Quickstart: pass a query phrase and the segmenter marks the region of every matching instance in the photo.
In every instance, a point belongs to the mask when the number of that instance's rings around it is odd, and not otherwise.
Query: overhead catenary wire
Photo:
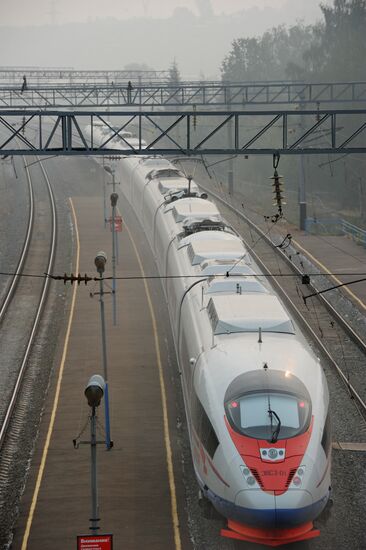
[[[180,275],[123,275],[114,277],[110,276],[103,277],[102,280],[139,280],[162,279],[173,279],[196,278],[201,276],[198,274],[184,274]],[[86,282],[93,281],[99,281],[100,277],[90,277],[86,275],[58,275],[47,273],[40,274],[20,273],[18,277],[41,278],[50,278],[62,281],[65,279],[65,282],[71,282],[71,277],[75,283],[80,279],[80,282]],[[293,273],[256,273],[254,272],[250,274],[229,274],[233,277],[235,276],[256,278],[288,277],[299,278],[299,274]],[[309,277],[324,277],[324,275],[339,276],[350,276],[350,272],[330,272],[325,274],[320,272],[310,272],[306,273]],[[366,281],[366,272],[359,272],[357,273],[352,273],[353,276],[358,276],[363,278],[357,280],[344,283],[335,287],[355,283]],[[14,276],[14,272],[0,272],[0,276]],[[227,277],[227,270],[225,273],[221,274],[210,275],[209,277]]]

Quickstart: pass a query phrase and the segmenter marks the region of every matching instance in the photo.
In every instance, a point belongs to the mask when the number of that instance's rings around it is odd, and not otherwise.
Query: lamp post
[[[112,446],[110,435],[109,399],[108,387],[107,356],[106,337],[105,322],[104,299],[103,272],[104,273],[107,260],[106,254],[102,251],[100,251],[95,258],[95,265],[100,276],[99,283],[99,295],[102,336],[102,346],[103,368],[105,386],[104,390],[105,400],[105,414],[106,436],[106,445],[108,450],[110,450]]]
[[[298,191],[299,213],[299,228],[302,230],[306,230],[307,209],[306,196],[306,188],[305,169],[304,156],[300,154],[298,163],[299,183]],[[304,119],[303,115],[300,115],[300,132],[303,132],[304,128]],[[301,111],[305,109],[305,105],[303,101],[300,101],[299,107]],[[305,100],[303,94],[299,96],[301,100]]]
[[[228,192],[231,198],[233,197],[234,189],[234,162],[231,156],[228,161]],[[233,125],[232,118],[230,118],[227,125],[228,137],[228,147],[230,150],[233,149]],[[231,91],[229,86],[226,90],[227,94],[226,96],[227,98],[227,109],[231,112]]]
[[[115,327],[117,323],[116,298],[116,273],[117,253],[118,249],[117,240],[117,234],[115,225],[116,215],[116,207],[118,199],[118,195],[115,191],[115,172],[109,166],[105,166],[105,170],[112,175],[113,192],[110,196],[112,212],[112,273],[113,277],[112,282],[113,312],[113,323]]]
[[[91,434],[90,447],[91,445],[91,486],[92,506],[90,522],[91,522],[90,529],[95,535],[99,529],[98,523],[100,520],[99,516],[98,501],[97,478],[97,472],[96,451],[97,447],[96,430],[96,408],[99,406],[105,390],[105,383],[102,376],[98,375],[93,375],[89,380],[84,393],[87,399],[88,403],[92,410],[90,418]]]
[[[116,207],[118,199],[118,194],[114,192],[114,185],[113,187],[113,192],[110,196],[112,211],[112,227],[113,225],[112,232],[112,273],[113,277],[112,282],[113,311],[113,324],[116,325],[117,323],[116,300],[116,251],[117,247],[116,240],[115,215]],[[114,175],[113,180],[114,182]]]
[[[103,159],[103,169],[104,167],[103,174],[103,196],[104,214],[104,228],[106,228],[107,220],[107,216],[106,197],[106,187],[105,174],[104,170],[106,170],[105,161],[104,156]]]

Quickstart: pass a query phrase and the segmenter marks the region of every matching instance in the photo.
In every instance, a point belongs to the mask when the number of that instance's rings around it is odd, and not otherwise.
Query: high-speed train
[[[128,148],[137,148],[141,145],[139,141],[131,132],[120,129],[118,126],[108,125],[101,120],[95,120],[92,125],[87,125],[85,128],[85,133],[88,139],[98,146],[103,146],[104,143],[108,148],[121,150]],[[142,139],[141,143],[142,147],[146,146],[146,142]]]
[[[222,536],[274,546],[312,538],[320,533],[312,524],[326,506],[330,493],[331,438],[329,420],[329,394],[321,364],[308,345],[301,331],[264,277],[246,249],[245,244],[195,182],[185,176],[174,164],[162,157],[133,157],[121,159],[116,166],[122,191],[139,218],[156,259],[167,301],[180,371],[194,468],[202,495],[227,521],[227,528],[221,531]]]

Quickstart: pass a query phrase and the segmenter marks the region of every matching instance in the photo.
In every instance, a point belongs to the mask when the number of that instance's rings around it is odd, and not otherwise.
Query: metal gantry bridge
[[[150,111],[75,111],[11,110],[0,112],[0,154],[4,156],[11,155],[150,155],[154,154],[198,156],[203,155],[270,155],[277,153],[284,155],[366,153],[366,113],[366,109],[290,111],[199,111],[195,110],[154,112]],[[97,139],[95,129],[97,123],[104,128],[103,140]],[[126,130],[137,137],[132,141],[124,137]]]
[[[70,76],[71,85],[58,83],[28,84],[24,90],[20,74],[17,85],[3,85],[0,72],[0,108],[102,108],[136,107],[141,106],[146,108],[173,107],[202,107],[217,108],[230,106],[236,109],[241,109],[253,106],[286,105],[308,105],[315,108],[325,104],[351,104],[360,106],[366,102],[366,82],[306,83],[271,82],[267,83],[245,83],[231,84],[220,82],[187,82],[174,85],[163,82],[145,83],[141,82],[141,72],[113,71],[100,71],[100,79],[104,81],[98,84],[99,72],[90,72],[95,84],[88,82],[88,71],[73,72],[61,71],[67,80]],[[164,71],[151,71],[151,78],[161,78]],[[83,83],[74,84],[79,74],[83,76]],[[128,74],[131,84],[126,81],[121,84],[120,80],[126,80]],[[105,84],[107,77],[110,84]],[[53,78],[50,73],[48,78]]]
[[[22,68],[0,67],[0,86],[11,86],[22,85],[24,75],[29,85],[39,86],[43,84],[52,84],[53,86],[98,83],[104,85],[114,82],[115,83],[127,82],[129,80],[158,81],[162,81],[168,78],[169,71],[164,70],[77,70],[70,68]]]

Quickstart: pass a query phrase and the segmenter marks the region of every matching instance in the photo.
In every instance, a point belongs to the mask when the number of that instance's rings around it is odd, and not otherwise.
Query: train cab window
[[[330,415],[329,410],[328,412],[325,423],[322,437],[321,444],[324,450],[326,457],[328,458],[329,453],[331,446],[331,432]]]
[[[178,177],[184,178],[184,174],[180,170],[171,168],[162,168],[160,169],[152,170],[146,175],[146,179],[150,181],[150,180],[160,178],[180,178]]]
[[[286,439],[298,435],[304,431],[304,425],[307,425],[309,404],[293,395],[269,392],[244,395],[238,399],[234,399],[227,404],[227,411],[232,422],[237,430],[244,435],[258,439],[273,440]]]
[[[217,448],[220,444],[215,431],[203,406],[197,396],[195,392],[193,392],[192,399],[192,423],[198,437],[205,448],[209,455],[213,458]]]
[[[264,372],[258,371],[253,371],[238,377],[229,387],[226,393],[225,407],[228,420],[233,429],[243,435],[257,439],[269,440],[273,442],[294,437],[303,433],[309,428],[311,417],[311,400],[306,388],[298,378],[291,375],[291,380],[281,371]]]

